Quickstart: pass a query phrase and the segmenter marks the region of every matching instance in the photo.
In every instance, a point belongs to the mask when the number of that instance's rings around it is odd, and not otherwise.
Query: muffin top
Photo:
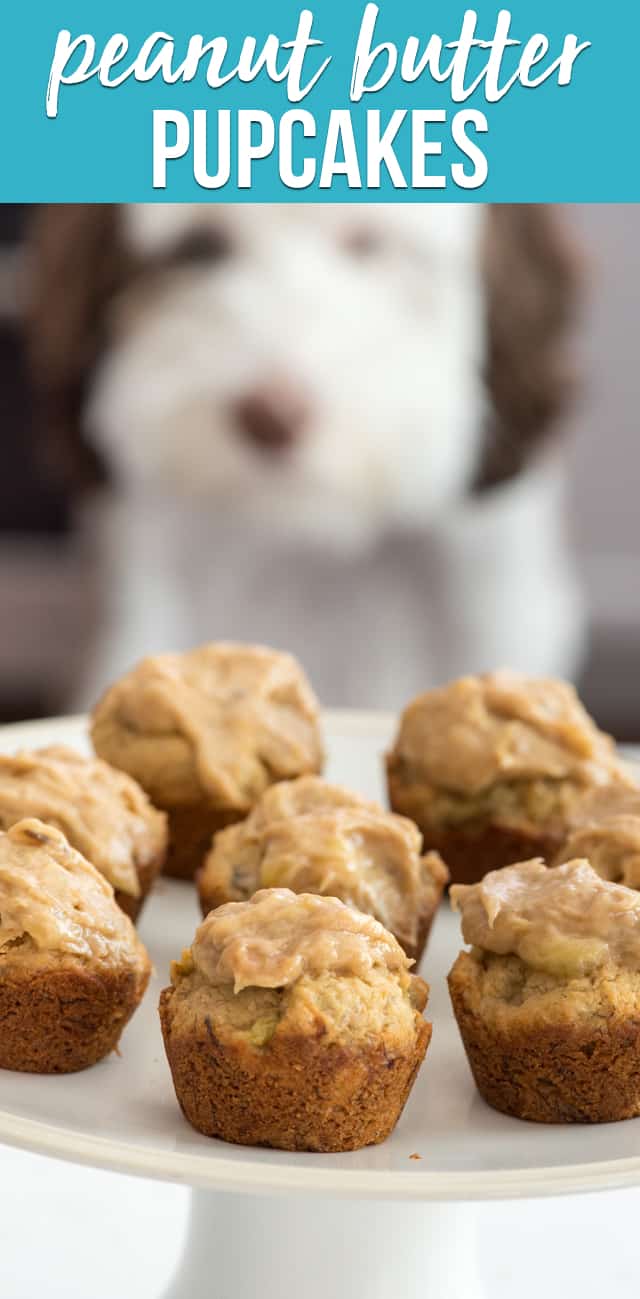
[[[367,809],[373,811],[382,811],[379,804],[339,785],[332,784],[314,774],[301,776],[291,780],[278,782],[266,789],[242,825],[234,828],[242,828],[252,835],[275,823],[310,813],[336,811],[342,809]]]
[[[261,889],[247,902],[226,904],[211,912],[198,928],[191,950],[193,966],[212,985],[231,984],[236,994],[246,987],[281,988],[290,986],[305,976],[315,978],[328,974],[367,980],[375,972],[392,973],[408,986],[410,962],[393,936],[372,917],[359,912],[337,899],[313,894],[297,894],[287,889]]]
[[[577,978],[603,966],[615,966],[640,971],[640,896],[631,889],[602,879],[585,859],[576,859],[550,869],[540,859],[516,864],[489,873],[477,884],[452,886],[451,904],[461,911],[463,936],[466,942],[482,951],[502,956],[513,955],[532,968],[560,977]]]
[[[261,888],[283,887],[299,893],[311,892],[336,896],[374,917],[407,944],[416,944],[421,914],[429,903],[434,905],[449,875],[437,853],[421,856],[422,837],[416,826],[405,818],[390,813],[339,786],[332,786],[316,777],[303,777],[271,787],[244,822],[218,833],[203,868],[199,883],[204,897],[208,889],[243,899]]]
[[[74,849],[59,830],[36,819],[24,819],[0,835],[0,955],[15,962],[34,954],[66,956],[109,963],[137,963],[146,954],[129,919],[116,904],[112,887],[99,872]]]
[[[39,819],[62,830],[70,843],[100,871],[114,888],[135,897],[140,895],[138,867],[162,853],[166,840],[166,819],[164,814],[153,808],[146,794],[133,779],[98,759],[89,759],[64,746],[52,746],[32,752],[21,751],[12,756],[0,755],[0,828],[7,830],[18,821],[27,817]]]
[[[320,769],[323,760],[317,701],[301,668],[291,655],[263,647],[215,642],[182,654],[167,654],[145,659],[107,691],[94,711],[91,734],[98,754],[136,777],[152,797],[164,805],[187,804],[206,798],[213,806],[248,811],[267,786],[277,780]]]
[[[465,677],[416,698],[404,711],[390,762],[401,760],[411,772],[411,778],[470,797],[499,781],[544,777],[556,780],[572,779],[582,784],[600,784],[613,780],[634,783],[627,770],[617,757],[612,739],[599,730],[582,705],[572,685],[551,679],[531,679],[511,671],[504,670],[484,675]]]
[[[573,827],[558,857],[558,861],[576,857],[585,857],[601,877],[634,889],[640,889],[640,792],[621,787],[612,786],[597,790],[581,802],[577,809]]]

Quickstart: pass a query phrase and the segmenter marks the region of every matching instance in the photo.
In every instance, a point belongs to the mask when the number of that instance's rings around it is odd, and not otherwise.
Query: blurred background
[[[640,477],[638,311],[640,285],[639,212],[634,206],[586,206],[566,210],[566,219],[582,247],[585,269],[577,336],[581,389],[564,422],[569,488],[568,510],[570,537],[588,613],[587,639],[578,681],[586,703],[604,727],[621,739],[640,740],[640,693],[635,686],[640,655]],[[0,206],[0,379],[2,471],[0,475],[0,606],[3,610],[0,643],[0,721],[59,713],[73,704],[94,633],[100,622],[104,597],[102,573],[85,531],[77,526],[77,503],[63,483],[48,471],[40,450],[40,413],[35,402],[25,348],[24,319],[25,239],[34,211],[16,206]]]

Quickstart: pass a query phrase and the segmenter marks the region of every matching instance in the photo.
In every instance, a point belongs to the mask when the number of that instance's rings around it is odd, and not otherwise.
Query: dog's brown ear
[[[489,403],[486,451],[478,485],[486,486],[518,473],[542,440],[552,431],[557,418],[563,413],[575,388],[570,337],[578,294],[579,260],[557,206],[500,204],[488,207],[484,254],[488,336],[486,374]]]
[[[105,305],[117,284],[119,269],[117,230],[117,209],[115,205],[64,204],[38,208],[31,223],[28,242],[29,300],[27,310],[27,333],[28,351],[43,451],[53,473],[73,492],[97,481],[103,476],[97,455],[83,438],[82,413],[87,383],[101,347]]]

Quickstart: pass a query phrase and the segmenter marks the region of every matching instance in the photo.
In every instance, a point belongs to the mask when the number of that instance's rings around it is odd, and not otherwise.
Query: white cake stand
[[[162,880],[144,912],[140,930],[156,964],[152,987],[122,1040],[121,1051],[90,1071],[58,1078],[0,1072],[0,1140],[51,1156],[193,1186],[192,1214],[185,1255],[164,1299],[384,1299],[476,1299],[480,1295],[475,1258],[473,1201],[562,1194],[640,1184],[640,1121],[596,1126],[546,1127],[519,1122],[491,1111],[476,1095],[449,1005],[445,977],[460,945],[457,920],[443,907],[434,928],[422,970],[432,986],[428,1012],[434,1024],[433,1040],[404,1114],[392,1137],[381,1146],[346,1155],[297,1154],[233,1146],[202,1137],[189,1127],[177,1106],[163,1049],[156,1010],[159,990],[166,984],[169,963],[190,941],[199,916],[192,887]],[[328,775],[371,797],[381,797],[381,757],[393,729],[389,717],[333,712],[327,715]],[[61,742],[86,749],[85,720],[76,718],[8,727],[0,732],[1,751]]]

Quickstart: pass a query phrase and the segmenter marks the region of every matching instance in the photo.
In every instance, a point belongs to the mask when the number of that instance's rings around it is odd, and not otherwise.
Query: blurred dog
[[[105,625],[93,661],[88,696],[142,654],[220,637],[261,640],[298,652],[326,702],[395,706],[414,692],[452,674],[507,663],[530,672],[572,674],[581,637],[580,604],[564,534],[561,461],[549,435],[569,393],[568,333],[575,297],[574,265],[554,210],[533,206],[352,205],[348,206],[81,205],[44,208],[33,223],[31,353],[43,427],[57,464],[77,485],[108,477],[110,490],[92,499],[91,526],[98,538],[106,584]]]

